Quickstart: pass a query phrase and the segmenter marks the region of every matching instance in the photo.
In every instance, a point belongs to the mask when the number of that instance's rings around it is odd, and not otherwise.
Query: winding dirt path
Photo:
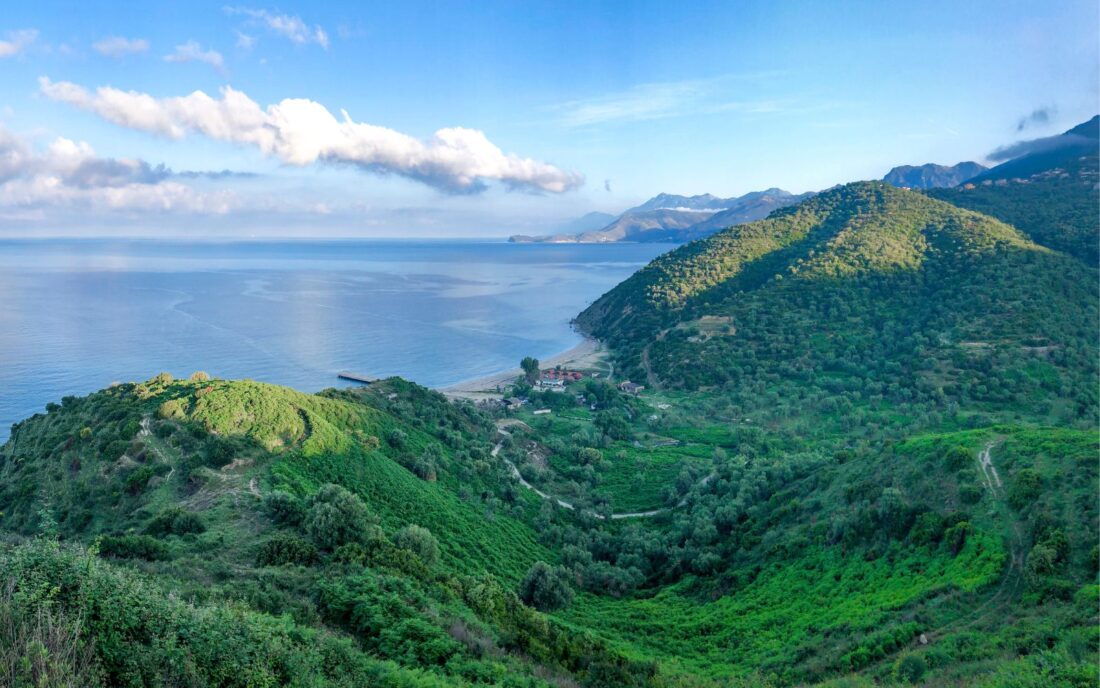
[[[503,459],[513,478],[525,488],[533,492],[543,499],[554,501],[558,506],[573,511],[577,510],[574,505],[544,492],[531,484],[525,479],[512,461]],[[648,511],[614,513],[610,515],[610,520],[615,520],[635,518],[648,518],[656,516],[669,509],[662,508]],[[497,432],[502,435],[511,436],[504,428],[519,425],[531,429],[524,423],[516,419],[504,419],[497,422]],[[704,486],[718,474],[716,472],[712,472],[699,481],[697,485]],[[490,452],[492,457],[497,458],[504,442],[498,442]],[[688,503],[686,497],[675,506],[679,508],[684,506]],[[604,516],[594,512],[590,514],[600,520],[605,520]]]

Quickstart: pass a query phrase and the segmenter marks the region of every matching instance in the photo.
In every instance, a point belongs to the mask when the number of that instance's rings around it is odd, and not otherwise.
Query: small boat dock
[[[347,371],[342,371],[338,373],[338,378],[339,378],[364,384],[370,384],[378,381],[379,378],[369,376]]]

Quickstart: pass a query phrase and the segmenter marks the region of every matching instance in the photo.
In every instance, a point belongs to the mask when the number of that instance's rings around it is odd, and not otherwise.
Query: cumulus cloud
[[[25,30],[13,31],[6,33],[6,39],[0,40],[0,58],[12,57],[18,55],[35,42],[38,36],[38,30],[26,29]]]
[[[98,210],[153,211],[195,213],[226,213],[235,205],[235,196],[229,192],[201,192],[175,180],[172,171],[162,165],[153,166],[142,160],[105,158],[97,156],[89,144],[59,137],[43,151],[35,150],[28,142],[0,127],[0,209],[43,209],[74,208]]]
[[[199,62],[207,64],[220,72],[224,72],[224,61],[222,55],[214,50],[203,50],[202,45],[192,40],[176,47],[173,53],[165,56],[165,61],[178,63]]]
[[[272,32],[300,45],[315,43],[326,49],[329,45],[329,37],[325,30],[318,25],[309,26],[300,17],[271,12],[267,10],[242,7],[225,7],[224,11],[230,15],[241,15],[247,17],[254,23],[265,27]]]
[[[397,174],[455,194],[483,191],[488,181],[497,181],[513,188],[560,193],[583,185],[583,176],[533,159],[505,153],[478,130],[456,127],[440,129],[426,142],[388,128],[354,121],[342,110],[340,120],[319,103],[306,99],[286,99],[263,108],[245,94],[226,85],[216,99],[199,90],[182,97],[156,98],[144,93],[101,87],[92,92],[72,82],[53,82],[42,76],[39,89],[44,96],[88,110],[117,125],[176,139],[195,132],[222,141],[251,145],[289,165],[304,166],[322,162],[349,164],[372,172]]]
[[[92,45],[94,50],[104,56],[116,58],[121,58],[133,54],[143,53],[148,51],[150,46],[148,40],[140,38],[131,39],[118,36],[112,36],[100,40]]]

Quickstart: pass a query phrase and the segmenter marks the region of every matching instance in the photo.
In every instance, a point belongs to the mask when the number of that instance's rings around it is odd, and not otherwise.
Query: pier
[[[342,371],[338,373],[338,378],[366,384],[370,384],[378,381],[379,378],[369,376],[347,371]]]

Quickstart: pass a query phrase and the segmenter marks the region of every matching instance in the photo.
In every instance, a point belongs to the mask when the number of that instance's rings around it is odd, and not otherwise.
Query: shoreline
[[[497,387],[506,387],[512,384],[523,372],[518,366],[513,368],[459,382],[445,387],[434,388],[439,392],[450,398],[462,398],[474,401],[488,399],[499,399],[503,397],[502,393],[497,391]],[[598,340],[585,336],[582,341],[569,349],[539,361],[541,368],[560,366],[590,369],[594,367],[601,367],[605,359],[606,349]]]

